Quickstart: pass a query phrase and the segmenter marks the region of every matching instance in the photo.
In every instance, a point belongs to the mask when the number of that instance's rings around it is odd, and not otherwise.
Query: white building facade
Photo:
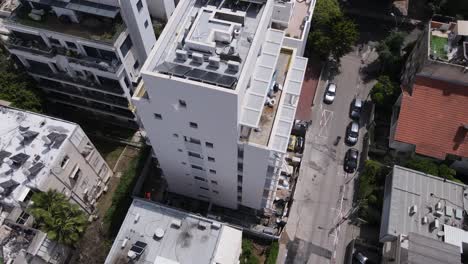
[[[134,93],[133,100],[139,118],[168,183],[169,191],[213,203],[225,207],[236,209],[241,206],[261,211],[269,210],[274,199],[280,170],[283,164],[307,62],[295,47],[284,46],[285,32],[271,28],[271,18],[275,5],[274,1],[225,1],[221,2],[186,0],[179,3],[156,45],[142,69],[143,81]]]
[[[99,120],[128,126],[137,127],[133,113],[129,109],[130,98],[140,78],[140,69],[156,41],[146,0],[96,0],[80,1],[72,0],[42,1],[24,0],[3,23],[10,33],[5,45],[18,63],[23,66],[45,92],[48,100],[60,106],[60,112],[72,111],[86,114]]]
[[[18,224],[23,224],[27,225],[32,223],[32,219],[25,210],[29,206],[32,195],[37,192],[44,192],[50,190],[55,190],[62,193],[68,197],[70,201],[78,205],[89,214],[94,212],[96,203],[107,187],[107,183],[114,173],[83,131],[77,124],[34,113],[18,110],[13,108],[1,107],[0,112],[0,203],[2,207],[1,218],[10,220]]]

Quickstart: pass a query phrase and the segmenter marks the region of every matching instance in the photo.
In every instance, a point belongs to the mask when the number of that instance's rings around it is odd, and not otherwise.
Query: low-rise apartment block
[[[307,63],[300,50],[285,44],[285,31],[271,28],[272,15],[277,3],[273,1],[212,1],[186,0],[180,2],[142,69],[142,82],[132,98],[136,111],[168,183],[169,191],[229,208],[237,209],[241,207],[259,212],[269,211],[275,198],[279,175],[282,169]]]
[[[106,188],[106,184],[113,174],[111,169],[93,145],[79,125],[65,121],[38,114],[5,107],[0,107],[0,188],[1,220],[5,219],[18,224],[31,225],[33,220],[25,209],[29,206],[32,195],[36,192],[44,192],[51,189],[65,194],[71,202],[75,203],[90,215],[95,209],[95,204]]]
[[[140,199],[135,199],[130,207],[123,223],[104,264],[137,263],[183,264],[187,263],[208,264],[214,263],[225,264],[237,264],[241,253],[242,231],[218,222]]]
[[[52,1],[26,0],[20,3],[3,23],[9,34],[4,43],[18,64],[23,66],[45,92],[47,99],[55,104],[50,109],[59,108],[58,113],[77,112],[88,117],[97,119],[101,122],[108,122],[138,128],[134,116],[129,107],[130,99],[140,77],[139,71],[156,40],[147,5],[145,0],[108,0],[104,1],[92,0],[85,1],[73,0],[56,0]]]
[[[393,171],[386,179],[380,233],[380,242],[384,243],[382,263],[393,263],[397,264],[410,263],[416,264],[431,263],[467,263],[461,259],[467,254],[468,231],[468,224],[466,220],[468,205],[468,186],[399,166],[394,166]]]

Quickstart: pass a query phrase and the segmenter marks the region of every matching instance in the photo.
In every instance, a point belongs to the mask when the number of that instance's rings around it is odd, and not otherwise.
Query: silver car
[[[350,117],[355,120],[358,120],[360,117],[363,105],[363,103],[361,99],[357,98],[355,99],[354,99],[351,105],[350,112]]]
[[[324,96],[324,97],[323,101],[327,104],[329,104],[333,103],[334,100],[336,95],[336,84],[332,83],[329,83],[327,86]]]
[[[353,121],[348,125],[346,133],[346,141],[345,139],[346,144],[350,145],[351,146],[355,145],[357,143],[359,135],[359,126],[358,122],[354,121]]]

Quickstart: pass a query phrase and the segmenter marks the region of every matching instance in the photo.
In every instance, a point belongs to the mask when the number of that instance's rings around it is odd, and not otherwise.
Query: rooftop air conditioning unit
[[[137,223],[138,222],[140,218],[140,214],[138,212],[135,216],[134,221],[134,223]]]
[[[220,58],[218,57],[210,56],[209,59],[209,67],[216,68],[216,69],[219,68],[220,62]]]
[[[435,210],[438,211],[442,209],[442,205],[441,202],[437,202],[435,206]]]
[[[428,217],[426,216],[424,216],[421,220],[422,225],[424,225],[428,223]]]
[[[417,207],[416,205],[412,205],[409,210],[409,212],[410,216],[411,216],[417,213]]]
[[[201,230],[205,230],[207,227],[207,223],[202,221],[199,221],[198,228]]]
[[[214,229],[219,230],[221,228],[221,224],[217,222],[213,222],[211,225],[211,228]]]
[[[181,220],[175,219],[173,221],[172,219],[171,226],[172,226],[176,228],[180,228],[182,223]]]
[[[198,53],[194,53],[196,52],[192,53],[192,61],[197,64],[202,64],[204,62],[203,55],[204,54]]]
[[[155,232],[154,233],[154,237],[158,239],[160,239],[164,237],[165,231],[161,228],[156,228]]]
[[[176,59],[180,61],[184,61],[185,62],[187,60],[188,56],[187,51],[178,49],[177,51],[176,49]]]
[[[240,63],[236,61],[228,61],[228,70],[232,72],[236,73],[238,72],[240,67]]]
[[[432,231],[439,228],[440,227],[440,223],[438,219],[435,219],[432,223],[431,221],[430,230]]]

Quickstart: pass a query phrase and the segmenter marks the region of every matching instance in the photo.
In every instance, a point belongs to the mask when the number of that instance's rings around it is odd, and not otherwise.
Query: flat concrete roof
[[[407,235],[412,232],[427,237],[440,240],[443,240],[444,234],[443,226],[444,224],[459,228],[464,226],[463,218],[468,206],[467,190],[467,186],[430,175],[421,172],[398,166],[394,166],[392,174],[387,177],[384,200],[380,233],[380,238],[382,242],[386,241],[399,235]]]
[[[51,169],[63,147],[63,144],[77,128],[77,124],[35,113],[23,111],[17,109],[0,106],[0,189],[1,195],[0,202],[6,204],[13,205],[25,198],[30,189],[41,189],[43,184],[49,176]]]
[[[147,246],[142,254],[134,263],[195,263],[199,264],[224,263],[237,263],[240,252],[242,236],[241,231],[218,222],[143,200],[135,199],[130,208],[111,249],[105,263],[110,264],[116,264],[126,260],[130,249],[137,243]],[[157,238],[154,232],[162,234],[162,238]]]
[[[407,259],[400,259],[401,263],[416,264],[443,264],[450,263],[452,264],[461,263],[461,256],[458,247],[443,242],[438,240],[429,238],[415,233],[410,233],[408,237]]]

